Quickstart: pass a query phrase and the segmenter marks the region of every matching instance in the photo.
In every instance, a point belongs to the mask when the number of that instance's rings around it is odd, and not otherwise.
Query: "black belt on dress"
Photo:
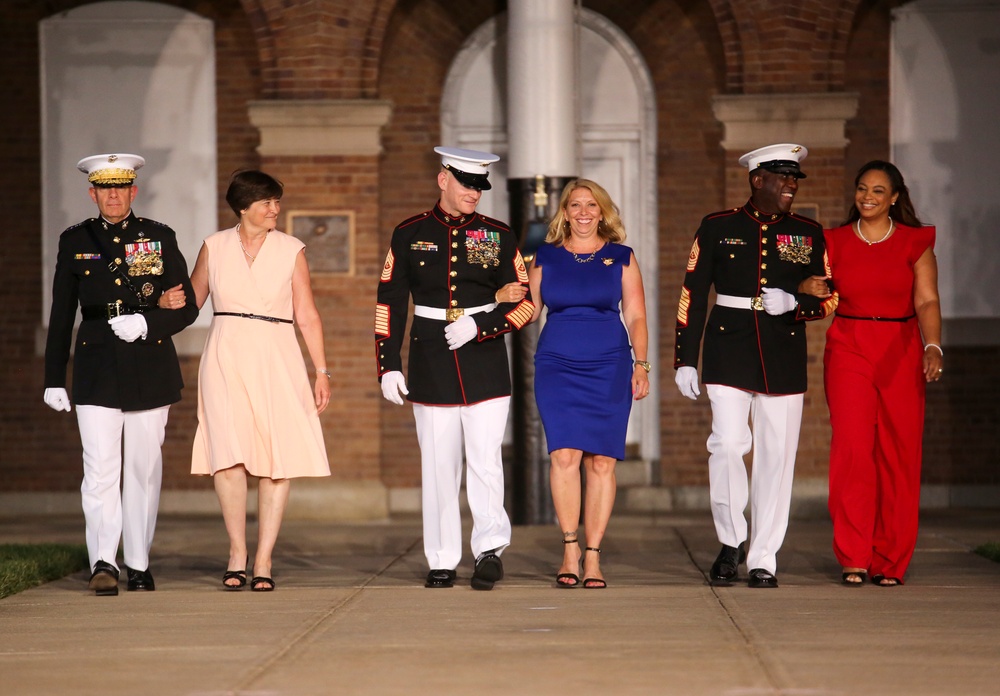
[[[881,322],[906,322],[913,318],[917,315],[913,314],[903,317],[867,317],[846,315],[836,311],[836,317],[852,320],[874,321]]]
[[[142,314],[155,308],[151,306],[135,305],[126,304],[119,302],[95,305],[85,305],[81,307],[82,320],[110,319],[118,316],[132,314]]]
[[[275,323],[283,323],[294,324],[293,320],[248,313],[222,312],[214,312],[214,316],[234,316],[244,318],[260,320]]]

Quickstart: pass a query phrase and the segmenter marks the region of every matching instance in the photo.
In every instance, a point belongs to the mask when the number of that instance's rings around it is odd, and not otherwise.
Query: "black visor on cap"
[[[476,174],[465,172],[451,165],[444,165],[445,169],[452,173],[455,178],[466,187],[482,191],[493,188],[488,180],[488,174]]]
[[[95,188],[130,188],[134,185],[135,180],[134,179],[127,181],[103,182],[91,182],[90,185]]]
[[[806,174],[800,170],[798,162],[791,160],[774,160],[762,163],[757,167],[774,173],[785,174],[791,174],[800,179],[806,178]]]

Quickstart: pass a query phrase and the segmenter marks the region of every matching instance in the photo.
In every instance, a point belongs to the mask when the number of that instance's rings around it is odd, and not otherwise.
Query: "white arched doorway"
[[[578,59],[577,112],[581,159],[577,172],[544,172],[554,176],[578,174],[601,183],[619,205],[628,234],[627,244],[633,248],[642,267],[645,284],[650,347],[658,346],[657,301],[657,225],[655,152],[656,142],[656,109],[652,81],[643,59],[630,39],[604,16],[582,8],[578,13]],[[506,120],[506,15],[499,15],[482,25],[471,35],[452,63],[444,87],[441,122],[442,142],[448,145],[494,152],[504,157],[507,151]],[[648,462],[659,458],[658,405],[657,380],[652,380],[653,394],[633,407],[627,440],[629,449]],[[478,207],[484,214],[502,219],[509,218],[506,160],[502,158],[490,176],[494,186]],[[651,359],[659,367],[663,363],[651,352]]]

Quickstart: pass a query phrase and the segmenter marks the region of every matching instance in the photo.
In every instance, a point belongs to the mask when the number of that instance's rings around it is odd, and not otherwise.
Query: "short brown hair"
[[[252,204],[257,201],[273,198],[281,198],[283,191],[283,185],[277,180],[264,172],[257,170],[241,170],[233,174],[226,195],[226,200],[237,217]]]

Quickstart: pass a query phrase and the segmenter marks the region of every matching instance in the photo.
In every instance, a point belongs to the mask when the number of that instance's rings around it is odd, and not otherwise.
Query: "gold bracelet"
[[[651,365],[648,361],[636,360],[634,364],[644,369],[648,374],[651,370]]]

